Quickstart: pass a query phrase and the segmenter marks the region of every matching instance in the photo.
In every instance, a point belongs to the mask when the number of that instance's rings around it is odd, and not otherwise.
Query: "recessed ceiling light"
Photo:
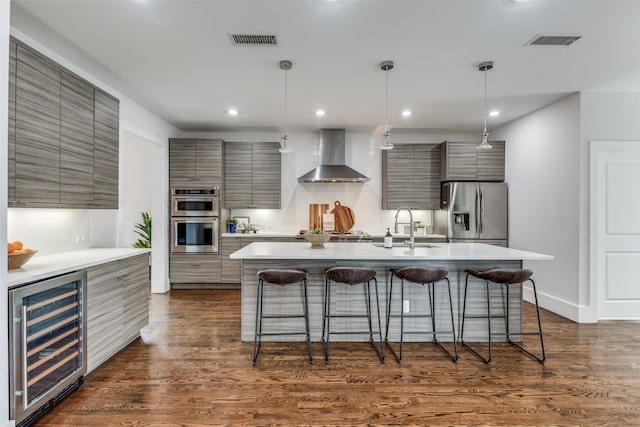
[[[493,117],[495,116],[499,116],[500,114],[500,112],[498,111],[492,111],[488,113],[488,115]]]
[[[239,114],[239,111],[235,109],[231,109],[227,110],[228,115],[233,116],[235,116]]]
[[[408,110],[405,110],[401,112],[402,116],[407,117],[412,115],[413,114],[412,111]]]
[[[318,116],[323,116],[327,113],[323,110],[318,110],[314,113]]]

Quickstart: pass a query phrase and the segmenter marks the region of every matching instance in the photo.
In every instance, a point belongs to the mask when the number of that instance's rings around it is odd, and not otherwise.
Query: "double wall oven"
[[[219,188],[203,189],[179,189],[173,188],[171,196],[171,245],[173,253],[219,253],[219,214],[220,208],[219,204],[220,194]]]

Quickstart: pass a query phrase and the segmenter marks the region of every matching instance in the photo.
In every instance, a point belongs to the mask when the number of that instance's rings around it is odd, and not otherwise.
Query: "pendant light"
[[[480,63],[477,70],[484,72],[484,127],[482,135],[482,140],[480,144],[476,147],[479,150],[488,150],[493,148],[488,142],[488,138],[489,134],[487,131],[486,121],[487,113],[487,72],[493,68],[493,61],[485,61]]]
[[[383,143],[380,148],[383,150],[390,150],[394,148],[394,146],[390,140],[390,131],[388,121],[388,74],[389,70],[393,69],[394,65],[393,61],[387,60],[380,63],[380,69],[385,71],[385,128],[384,139]]]
[[[287,71],[292,68],[292,62],[288,60],[280,60],[279,65],[280,69],[284,70],[284,123],[283,130],[281,134],[280,147],[278,151],[281,153],[291,153],[292,150],[288,143],[287,126]]]

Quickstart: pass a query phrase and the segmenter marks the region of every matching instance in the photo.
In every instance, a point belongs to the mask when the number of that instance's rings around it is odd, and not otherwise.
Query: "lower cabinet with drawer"
[[[87,268],[87,338],[88,372],[92,371],[135,339],[140,335],[140,330],[149,323],[149,302],[150,292],[149,269],[149,254],[145,253],[124,259],[110,262]]]
[[[263,241],[272,242],[295,242],[295,237],[264,237],[249,234],[231,237],[223,235],[220,240],[220,254],[192,254],[170,253],[170,281],[172,289],[240,289],[241,277],[241,261],[228,258],[230,254],[253,242]]]

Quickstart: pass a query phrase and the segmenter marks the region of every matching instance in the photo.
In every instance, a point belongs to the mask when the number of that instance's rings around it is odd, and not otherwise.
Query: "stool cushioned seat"
[[[283,285],[287,285],[300,282],[306,278],[307,272],[303,270],[289,269],[266,269],[258,272],[258,278],[264,281],[269,283]]]
[[[533,272],[527,269],[493,269],[484,271],[466,270],[469,274],[483,280],[487,280],[501,284],[519,284],[527,280],[532,276]]]
[[[359,284],[368,282],[372,280],[376,277],[376,270],[360,267],[334,267],[326,271],[327,278],[333,281],[351,285]]]
[[[400,269],[391,269],[392,273],[397,277],[412,282],[421,284],[438,282],[447,277],[448,272],[446,268],[434,267],[427,268],[419,267],[405,267]]]

